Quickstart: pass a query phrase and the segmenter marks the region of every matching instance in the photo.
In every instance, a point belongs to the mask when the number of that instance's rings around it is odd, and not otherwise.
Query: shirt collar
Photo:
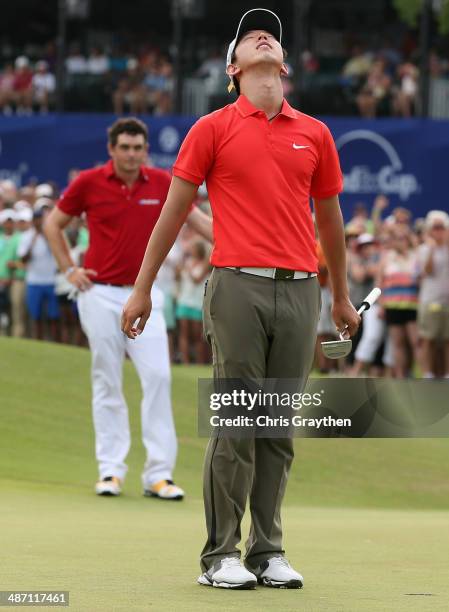
[[[114,168],[113,161],[110,159],[104,166],[104,173],[106,178],[109,179],[116,177],[117,178]],[[140,180],[148,181],[149,179],[147,174],[147,170],[145,166],[141,166],[140,168],[139,179]]]
[[[260,112],[260,109],[256,108],[242,93],[234,104],[240,113],[245,118],[256,113]],[[296,117],[295,111],[293,109],[284,97],[281,109],[279,114],[295,119]]]

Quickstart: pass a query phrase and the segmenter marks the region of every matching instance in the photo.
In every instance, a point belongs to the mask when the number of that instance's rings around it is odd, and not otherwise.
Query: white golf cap
[[[232,56],[235,49],[242,36],[248,31],[257,30],[264,30],[270,33],[282,44],[282,25],[280,19],[273,11],[263,8],[256,8],[248,11],[242,16],[237,29],[235,37],[229,45],[226,60],[226,69],[232,62]],[[234,84],[233,78],[230,76],[231,83],[228,89],[231,91]]]
[[[31,209],[29,208],[25,209],[25,208],[20,210],[20,211],[16,213],[16,220],[19,221],[27,222],[31,222],[33,218],[33,213]]]
[[[23,200],[18,200],[14,205],[13,207],[16,212],[19,212],[24,209],[28,209],[30,208],[30,204],[27,201]]]
[[[28,67],[29,65],[29,59],[25,56],[20,56],[16,58],[15,63],[15,67],[17,68],[21,68]]]
[[[34,205],[34,211],[37,212],[42,210],[46,207],[51,208],[53,207],[53,202],[50,198],[46,197],[42,197],[38,199],[37,200]]]
[[[47,183],[42,183],[37,186],[35,190],[35,194],[37,198],[46,197],[51,198],[53,195],[53,189],[51,185]]]
[[[357,239],[357,246],[362,246],[375,243],[375,239],[372,234],[366,233],[362,233]]]
[[[139,65],[139,61],[134,57],[132,57],[127,60],[126,66],[128,70],[135,70]]]
[[[449,215],[445,211],[439,210],[430,210],[426,216],[425,221],[426,226],[428,229],[431,228],[436,224],[440,224],[447,228],[449,227]]]
[[[16,212],[12,209],[8,209],[1,210],[0,213],[0,225],[3,224],[8,221],[16,221],[17,216]]]

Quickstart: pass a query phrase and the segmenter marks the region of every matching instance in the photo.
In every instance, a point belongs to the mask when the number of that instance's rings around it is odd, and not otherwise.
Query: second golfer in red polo
[[[252,9],[242,17],[228,52],[226,71],[239,96],[236,102],[200,119],[188,133],[175,164],[167,201],[149,242],[133,292],[122,314],[122,329],[131,339],[140,334],[151,312],[150,289],[158,271],[184,221],[199,184],[206,180],[213,215],[214,247],[211,259],[214,269],[208,283],[204,303],[205,333],[213,348],[214,377],[221,378],[294,378],[306,381],[312,365],[320,303],[314,231],[309,200],[312,196],[321,244],[328,263],[333,292],[333,317],[337,328],[352,336],[360,320],[348,297],[343,223],[337,195],[342,190],[342,177],[334,142],[326,125],[292,108],[283,98],[281,76],[287,72],[282,49],[282,27],[278,16],[266,9]],[[271,587],[302,588],[303,578],[284,557],[280,512],[293,455],[292,438],[243,438],[215,437],[210,440],[205,457],[204,488],[207,540],[202,552],[200,584],[225,588],[254,588],[258,582]],[[241,520],[249,497],[251,526],[243,565],[240,556]]]

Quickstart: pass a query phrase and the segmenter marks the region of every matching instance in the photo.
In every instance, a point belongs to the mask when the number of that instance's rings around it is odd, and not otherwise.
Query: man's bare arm
[[[72,217],[64,213],[58,208],[54,208],[45,220],[44,227],[44,231],[54,256],[57,261],[59,269],[64,272],[69,268],[74,266],[70,253],[68,245],[63,232],[64,228],[70,223]]]
[[[73,217],[63,212],[58,208],[54,208],[48,216],[44,224],[44,231],[59,268],[64,273],[71,271],[67,276],[67,280],[81,290],[86,290],[92,286],[92,280],[88,277],[97,275],[94,270],[87,270],[76,266],[71,257],[69,247],[64,234],[64,228],[69,224]]]
[[[186,221],[190,205],[195,197],[198,186],[178,177],[173,177],[166,200],[159,218],[150,237],[141,267],[135,283],[135,289],[146,293],[150,291],[159,269],[173,245],[182,226]]]
[[[174,176],[163,209],[150,238],[140,270],[132,293],[126,304],[122,314],[121,329],[129,338],[133,339],[142,332],[151,313],[152,308],[150,291],[159,269],[174,243],[179,232],[187,217],[190,205],[195,197],[198,187],[194,184]],[[138,325],[134,326],[138,319]]]
[[[343,219],[340,208],[338,196],[334,196],[330,198],[314,201],[315,217],[321,244],[329,272],[334,303],[332,313],[337,329],[341,330],[347,325],[350,336],[355,334],[361,319],[350,301],[347,280],[346,250]]]
[[[195,206],[188,216],[186,221],[189,226],[190,227],[211,243],[213,242],[213,231],[212,218]]]

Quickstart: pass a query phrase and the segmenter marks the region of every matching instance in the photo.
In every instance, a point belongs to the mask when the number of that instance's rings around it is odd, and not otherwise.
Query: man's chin
[[[278,66],[280,71],[283,64],[279,60],[271,50],[267,50],[265,51],[258,51],[252,63],[253,66],[263,65],[267,65]]]

